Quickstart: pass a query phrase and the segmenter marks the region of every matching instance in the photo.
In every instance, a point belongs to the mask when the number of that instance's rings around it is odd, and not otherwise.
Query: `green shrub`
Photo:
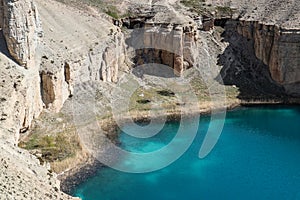
[[[108,6],[106,9],[105,13],[114,18],[115,19],[119,19],[120,18],[118,14],[119,13],[118,9],[114,6]]]
[[[69,133],[59,133],[55,135],[44,135],[35,133],[30,136],[30,137],[28,141],[24,142],[24,141],[19,144],[19,146],[30,151],[36,152],[42,154],[42,159],[48,162],[59,161],[61,161],[69,157],[71,157],[75,155],[76,151],[80,149],[80,145],[79,141],[78,136]]]

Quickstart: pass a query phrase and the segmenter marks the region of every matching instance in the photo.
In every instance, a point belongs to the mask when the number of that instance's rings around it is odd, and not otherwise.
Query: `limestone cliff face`
[[[0,23],[8,50],[13,59],[17,62],[17,64],[9,60],[2,54],[2,65],[1,74],[3,77],[1,94],[6,101],[1,102],[2,114],[2,119],[0,123],[13,133],[11,135],[17,143],[19,136],[19,132],[23,132],[27,130],[34,118],[38,117],[43,107],[41,99],[38,63],[36,59],[36,49],[38,46],[42,32],[38,15],[35,5],[31,0],[20,1],[16,0],[11,0],[7,1],[1,1],[0,19]]]
[[[263,61],[269,68],[272,78],[278,83],[284,86],[288,94],[300,96],[300,55],[300,25],[299,21],[300,17],[300,3],[296,0],[286,0],[282,1],[272,0],[254,0],[250,1],[246,0],[207,0],[206,3],[210,3],[216,5],[234,8],[235,12],[233,18],[238,20],[239,22],[237,30],[240,34],[249,39],[253,40],[256,57]]]
[[[174,75],[181,76],[184,70],[193,66],[194,60],[192,50],[196,48],[195,45],[198,38],[197,29],[199,29],[202,24],[188,16],[186,16],[179,12],[176,12],[166,5],[160,4],[156,5],[154,4],[151,8],[147,8],[146,11],[151,10],[151,12],[140,13],[140,10],[132,8],[132,12],[137,14],[136,19],[125,20],[123,23],[128,27],[134,29],[129,45],[135,49],[135,56],[134,61],[137,66],[154,63],[168,66],[174,70]]]
[[[144,28],[144,32],[142,41],[143,45],[143,49],[137,49],[136,61],[137,65],[142,65],[148,63],[157,63],[161,64],[166,65],[174,69],[174,74],[180,76],[185,69],[192,67],[194,62],[192,50],[195,45],[196,37],[197,35],[195,26],[191,25],[185,25],[177,24],[175,25],[169,24],[151,23],[146,23]]]
[[[115,32],[111,43],[107,45],[107,46],[102,54],[102,57],[98,60],[101,60],[101,63],[99,71],[100,71],[100,79],[106,82],[117,82],[118,78],[118,74],[119,70],[123,68],[124,70],[124,66],[126,59],[126,48],[125,41],[123,33],[119,30],[119,31]],[[99,67],[96,67],[96,71],[97,69]]]
[[[0,130],[0,136],[5,138],[13,143],[17,143],[19,136],[19,134],[25,131],[30,127],[31,121],[39,115],[42,109],[42,103],[40,98],[39,83],[39,78],[38,73],[33,73],[26,70],[17,65],[10,61],[5,57],[1,55],[1,65],[4,69],[1,69],[1,80],[0,95],[1,99],[0,106],[0,112],[1,118],[0,123],[0,127],[9,131],[11,133],[7,135],[3,134]]]
[[[117,82],[119,70],[124,69],[126,56],[126,50],[124,36],[120,30],[117,27],[112,34],[104,44],[93,46],[95,47],[84,50],[84,48],[80,54],[74,54],[71,58],[69,54],[65,57],[58,56],[53,52],[45,50],[45,54],[42,58],[40,69],[41,87],[42,99],[47,109],[57,112],[61,109],[66,100],[73,95],[73,89],[75,85],[88,81]]]
[[[36,7],[32,0],[7,0],[9,1],[2,0],[1,3],[1,28],[3,29],[3,33],[5,37],[8,49],[12,57],[22,66],[29,68],[34,65],[35,57],[35,50],[39,39],[42,35],[41,25]]]
[[[14,199],[18,198],[25,199],[73,199],[73,198],[59,191],[59,183],[55,174],[51,173],[46,166],[41,166],[38,159],[15,146],[19,140],[20,134],[26,132],[30,126],[33,119],[38,117],[42,111],[43,105],[41,93],[39,69],[39,55],[37,50],[40,45],[40,38],[42,34],[40,23],[35,5],[31,0],[0,0],[0,24],[4,38],[1,37],[0,68],[0,146],[1,152],[0,156],[1,160],[0,165],[1,171],[0,180],[2,184],[0,187],[0,199]]]
[[[268,24],[256,21],[249,21],[241,20],[238,25],[237,29],[240,34],[249,39],[253,39],[254,45],[255,53],[257,57],[264,62],[264,64],[268,65],[272,78],[277,82],[281,84],[290,88],[291,85],[296,84],[300,82],[300,54],[299,56],[300,48],[300,29],[284,29],[277,25],[272,24]],[[297,91],[288,90],[288,92],[292,94]]]
[[[72,96],[75,85],[88,81],[93,81],[116,82],[118,79],[119,70],[126,69],[125,61],[126,55],[126,49],[124,35],[119,27],[114,26],[112,22],[104,18],[97,13],[93,13],[93,18],[89,12],[80,12],[75,8],[71,8],[63,4],[56,2],[51,2],[50,7],[48,2],[37,0],[38,8],[39,8],[44,32],[43,43],[40,48],[41,53],[40,57],[41,61],[39,68],[41,83],[41,91],[43,103],[47,109],[57,112],[61,109],[65,101]],[[56,11],[63,8],[64,13]]]
[[[118,72],[124,65],[126,54],[124,36],[120,29],[111,25],[102,32],[97,29],[93,30],[88,29],[92,32],[99,32],[95,38],[86,38],[82,39],[85,34],[85,30],[78,26],[78,30],[78,34],[70,36],[72,33],[76,33],[77,30],[70,30],[66,33],[61,33],[59,28],[55,27],[48,27],[48,22],[53,23],[52,17],[44,16],[46,36],[42,38],[44,34],[36,7],[32,0],[21,1],[17,0],[15,1],[1,1],[0,20],[8,50],[13,59],[17,64],[10,61],[7,64],[7,70],[0,70],[3,76],[10,76],[12,80],[5,80],[13,85],[4,84],[2,95],[8,97],[3,97],[3,110],[1,124],[13,132],[14,143],[18,141],[19,133],[25,132],[29,127],[33,119],[39,116],[44,108],[57,112],[61,109],[64,103],[73,93],[73,88],[75,84],[90,80],[101,80],[109,82],[116,82],[118,78]],[[67,43],[78,51],[67,49],[62,42],[57,44],[53,43],[53,37],[60,40],[66,35],[71,39]],[[78,20],[82,20],[86,23],[85,16],[78,15]],[[48,13],[48,8],[41,6],[43,13]],[[66,27],[66,23],[71,22],[66,19],[60,27]],[[61,22],[57,20],[52,26],[55,26]],[[101,34],[108,36],[100,40]],[[53,29],[59,35],[53,35]],[[74,11],[70,11],[69,16],[72,16]],[[62,15],[59,19],[65,19]]]

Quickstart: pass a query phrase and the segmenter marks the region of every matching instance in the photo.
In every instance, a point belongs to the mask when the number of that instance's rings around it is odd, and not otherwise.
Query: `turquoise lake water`
[[[73,194],[85,200],[131,200],[135,199],[148,200],[176,199],[180,200],[191,199],[200,200],[241,199],[245,200],[260,199],[278,199],[282,200],[291,199],[300,199],[300,107],[276,106],[278,107],[259,107],[241,108],[227,113],[225,124],[221,137],[211,153],[202,160],[197,156],[210,121],[210,117],[201,117],[198,133],[193,143],[185,154],[171,165],[159,171],[143,174],[133,174],[120,172],[109,168],[102,168],[96,175],[77,187]],[[160,134],[148,139],[137,139],[125,134],[121,134],[122,147],[133,152],[147,152],[156,150],[168,144],[174,136],[178,128],[178,123],[173,122],[166,124]]]

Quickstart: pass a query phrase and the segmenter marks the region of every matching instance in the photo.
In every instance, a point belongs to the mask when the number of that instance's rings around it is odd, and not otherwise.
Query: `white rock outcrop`
[[[17,142],[19,137],[19,133],[26,131],[29,127],[33,119],[39,116],[43,108],[43,104],[41,100],[40,86],[39,69],[37,49],[41,39],[42,33],[41,24],[36,7],[32,0],[10,0],[6,1],[4,0],[0,2],[1,6],[0,13],[0,24],[3,34],[6,45],[2,44],[3,48],[6,47],[12,58],[12,60],[9,59],[3,55],[1,60],[2,68],[0,71],[2,80],[1,94],[6,101],[1,102],[0,108],[4,117],[0,123],[6,128],[12,132],[11,137]],[[16,63],[12,61],[13,59]]]
[[[35,58],[36,54],[36,48],[40,38],[42,35],[41,21],[40,23],[38,12],[36,7],[32,0],[7,0],[9,1],[3,0],[1,2],[1,20],[0,25],[3,31],[4,37],[5,37],[8,49],[12,57],[16,60],[18,64],[27,68],[34,67]]]

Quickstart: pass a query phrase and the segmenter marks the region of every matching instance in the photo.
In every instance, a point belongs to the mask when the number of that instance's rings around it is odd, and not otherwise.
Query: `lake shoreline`
[[[61,190],[66,193],[72,195],[75,188],[89,178],[95,175],[102,168],[106,166],[101,163],[97,160],[90,154],[87,154],[85,162],[80,163],[74,168],[69,169],[65,171],[58,175],[58,177],[61,182]],[[276,101],[239,101],[233,101],[226,104],[226,107],[220,108],[215,108],[207,107],[206,109],[192,110],[194,111],[187,116],[193,118],[196,115],[203,115],[205,116],[222,111],[230,111],[244,107],[269,106],[285,106],[300,105],[300,99],[292,98],[287,101],[286,100]],[[130,119],[126,117],[122,119],[121,123],[126,124],[132,120],[139,123],[148,123],[151,119],[148,112],[138,112],[138,114],[132,114]],[[162,116],[155,116],[156,119],[166,119],[167,122],[174,121],[180,121],[182,113],[177,111],[176,112],[167,112]],[[117,125],[115,121],[106,118],[102,120],[106,122],[106,126],[110,129],[113,136],[115,144],[119,144],[118,137],[115,136],[118,135]]]

